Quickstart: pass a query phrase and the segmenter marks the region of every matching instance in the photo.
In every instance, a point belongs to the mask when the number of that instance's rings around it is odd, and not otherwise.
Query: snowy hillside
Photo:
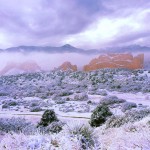
[[[58,71],[30,73],[16,75],[0,76],[0,112],[1,116],[0,125],[0,149],[14,149],[19,148],[19,150],[29,149],[42,150],[54,149],[63,150],[74,149],[80,150],[85,149],[94,150],[103,149],[114,150],[112,149],[120,150],[119,147],[123,147],[123,150],[130,149],[138,149],[138,147],[142,147],[142,149],[146,150],[150,147],[149,139],[150,132],[149,128],[150,114],[150,72],[145,70],[135,70],[133,71],[125,69],[103,69],[95,71],[87,72]],[[54,114],[49,117],[54,117],[54,121],[42,126],[45,121],[43,115],[47,110]],[[140,136],[144,135],[142,142],[136,137]],[[131,138],[130,142],[126,139]],[[115,136],[114,141],[111,139]],[[12,144],[17,141],[17,144]],[[48,141],[52,141],[49,144]]]

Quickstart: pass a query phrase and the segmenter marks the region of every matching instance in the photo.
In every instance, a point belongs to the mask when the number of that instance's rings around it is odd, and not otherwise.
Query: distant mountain
[[[115,47],[109,47],[102,49],[101,50],[101,51],[106,52],[113,52],[122,53],[127,52],[125,53],[131,52],[129,53],[142,52],[150,52],[150,47],[137,45],[129,45],[129,46]]]
[[[5,49],[4,50],[0,49],[0,52],[20,52],[24,53],[37,52],[56,53],[74,53],[89,54],[93,54],[110,53],[122,53],[133,52],[131,53],[138,52],[150,52],[150,47],[137,45],[133,45],[118,47],[109,47],[98,49],[86,49],[88,50],[77,48],[69,44],[67,44],[60,47],[46,46],[25,46],[13,47]]]
[[[24,46],[14,47],[8,48],[2,51],[9,52],[19,52],[23,53],[38,52],[54,53],[77,53],[88,54],[92,54],[99,53],[99,51],[97,50],[93,50],[95,51],[91,50],[87,51],[79,48],[74,47],[68,44],[67,44],[65,45],[64,45],[60,47],[43,46]],[[0,52],[2,52],[1,50]]]

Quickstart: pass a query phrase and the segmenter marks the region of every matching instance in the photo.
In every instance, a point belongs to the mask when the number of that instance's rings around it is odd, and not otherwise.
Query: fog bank
[[[42,69],[47,71],[51,70],[55,67],[56,67],[60,66],[63,62],[68,61],[69,61],[73,64],[76,64],[80,70],[85,64],[89,63],[89,61],[95,57],[99,56],[97,55],[88,55],[73,53],[64,53],[60,54],[60,53],[51,54],[38,52],[34,52],[34,53],[25,54],[21,53],[0,53],[0,69],[2,69],[7,65],[5,64],[16,63],[21,63],[30,61],[36,62]]]

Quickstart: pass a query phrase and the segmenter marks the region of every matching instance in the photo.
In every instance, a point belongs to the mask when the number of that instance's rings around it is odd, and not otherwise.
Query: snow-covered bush
[[[34,100],[30,101],[30,102],[29,106],[32,107],[39,106],[40,101],[38,100]]]
[[[66,90],[61,90],[63,91],[59,91],[58,94],[60,96],[68,96],[73,94],[73,92]]]
[[[105,90],[97,90],[96,93],[96,95],[100,95],[105,96],[107,95],[107,91]]]
[[[2,107],[2,109],[10,108],[11,107],[7,104],[3,104]]]
[[[142,91],[142,92],[146,92],[144,93],[149,92],[150,92],[150,82],[148,85],[148,83],[144,85],[143,84]]]
[[[103,98],[100,102],[100,104],[107,105],[111,105],[116,104],[123,103],[127,100],[121,99],[120,99],[116,96],[107,96]]]
[[[97,93],[98,87],[99,86],[94,85],[96,86],[91,86],[90,84],[90,87],[88,89],[88,94],[95,95]]]
[[[63,123],[59,121],[54,121],[56,122],[52,122],[52,123],[45,127],[43,127],[44,134],[45,133],[58,133],[63,129],[64,123]]]
[[[38,124],[38,128],[40,126],[44,126],[44,127],[49,125],[49,124],[53,122],[58,121],[58,119],[54,111],[55,110],[45,110],[45,112],[44,112],[40,121]]]
[[[30,112],[37,112],[42,111],[42,108],[39,106],[33,106],[35,107],[30,107]]]
[[[96,91],[89,91],[88,94],[92,95],[96,95]]]
[[[62,98],[56,94],[55,94],[52,96],[52,100],[57,101],[58,99],[58,101]]]
[[[89,86],[89,91],[95,91],[99,88],[96,86],[91,86],[90,88]]]
[[[7,104],[10,106],[16,106],[17,104],[17,102],[15,101],[11,101]]]
[[[3,101],[3,107],[7,108],[5,107],[9,106],[7,107],[11,106],[15,106],[18,105],[18,102],[15,100],[6,100],[8,101]]]
[[[112,128],[119,127],[125,124],[126,123],[128,123],[128,119],[122,116],[111,116],[106,122],[106,128]]]
[[[67,99],[61,98],[55,101],[57,105],[58,104],[63,104],[67,101],[65,100]]]
[[[72,99],[69,97],[63,98],[65,101],[70,101]]]
[[[147,123],[147,119],[150,117],[146,117],[148,118],[145,118],[140,121],[134,123],[130,123],[121,127],[117,128],[110,128],[104,131],[102,128],[97,129],[96,133],[99,135],[99,139],[101,143],[101,149],[118,150],[149,150],[150,144],[150,127],[148,127]]]
[[[30,127],[33,126],[30,122],[28,122],[23,118],[17,118],[14,117],[10,118],[0,118],[0,130],[8,133],[9,132],[21,132],[26,128],[30,126]]]
[[[71,104],[70,106],[62,105],[59,109],[59,111],[66,112],[64,113],[68,112],[72,112],[76,110],[74,108]]]
[[[109,116],[113,115],[112,114],[108,107],[108,106],[100,104],[94,109],[94,111],[92,113],[90,120],[90,122],[89,122],[92,127],[97,127],[103,124],[104,122],[105,124],[105,122]]]
[[[45,136],[39,134],[35,135],[24,135],[23,133],[17,134],[12,133],[14,134],[9,134],[5,136],[2,140],[0,144],[0,149],[3,150],[42,150],[42,149],[46,150],[51,149],[50,143],[48,146],[48,139],[44,137]]]
[[[110,128],[106,130],[104,130],[103,126],[93,129],[86,125],[81,124],[77,127],[75,123],[76,122],[68,123],[69,127],[65,126],[64,130],[63,130],[57,134],[44,134],[38,133],[31,135],[24,135],[23,133],[15,134],[17,133],[6,134],[0,141],[0,150],[55,150],[85,150],[83,149],[90,150],[98,150],[102,149],[113,150],[123,150],[127,149],[132,150],[136,150],[140,149],[145,150],[149,150],[150,144],[150,126],[148,125],[149,117],[149,116],[139,121],[134,123],[130,123],[121,127],[117,128]],[[86,139],[92,139],[87,142],[89,140],[84,140],[83,136],[88,137],[90,137]],[[82,129],[85,127],[89,128],[85,130]],[[94,142],[94,147],[93,145]]]
[[[124,112],[133,108],[136,108],[137,106],[137,104],[133,102],[126,102],[122,104],[122,106],[121,110]]]
[[[77,138],[79,142],[79,144],[82,150],[86,149],[86,150],[90,148],[95,146],[96,142],[95,144],[96,140],[96,136],[94,135],[94,131],[90,126],[83,124],[76,124],[72,126],[68,126],[68,128],[70,135]]]
[[[9,94],[4,92],[0,92],[0,96],[8,96]]]
[[[0,149],[3,150],[83,150],[82,146],[81,137],[81,136],[72,135],[70,134],[65,130],[63,133],[63,131],[57,134],[37,134],[39,133],[32,135],[25,135],[21,133],[17,134],[6,134],[0,142]],[[101,149],[97,146],[98,144],[93,145],[95,146],[91,146],[86,149],[87,150],[97,150]],[[87,145],[89,145],[88,143]]]
[[[93,101],[89,100],[88,99],[87,104],[92,104],[92,102]]]
[[[85,113],[90,111],[90,109],[89,105],[83,104],[80,105],[75,108],[75,110],[76,112]]]
[[[150,109],[148,108],[142,108],[144,109],[136,110],[131,110],[125,113],[125,115],[128,119],[129,118],[130,121],[133,122],[140,120],[149,115],[150,115]]]
[[[81,93],[79,94],[75,94],[74,96],[74,100],[77,101],[84,101],[88,100],[88,95],[85,93]]]
[[[124,114],[126,115],[120,116],[113,116],[109,118],[106,122],[106,128],[120,127],[121,126],[127,123],[134,122],[138,121],[142,119],[150,114],[150,109],[144,109],[140,110],[132,110],[126,113]]]
[[[21,132],[22,133],[26,135],[33,135],[41,132],[40,131],[36,126],[37,125],[35,125],[31,123],[30,124],[22,129]]]

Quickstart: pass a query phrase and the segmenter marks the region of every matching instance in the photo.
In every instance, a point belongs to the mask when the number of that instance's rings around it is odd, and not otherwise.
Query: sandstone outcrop
[[[75,65],[73,65],[69,62],[67,61],[65,62],[59,67],[57,69],[65,71],[69,70],[73,71],[77,71],[77,66]]]
[[[117,54],[113,53],[115,54],[110,54],[100,55],[99,57],[92,60],[91,61],[89,64],[84,66],[83,70],[85,71],[89,71],[105,68],[119,68],[136,69],[142,69],[144,65],[144,54],[140,54],[134,57],[132,54]]]
[[[42,71],[42,70],[39,65],[35,62],[31,61],[26,61],[28,62],[19,63],[13,62],[6,64],[6,66],[0,71],[0,75],[10,75],[15,74],[26,73],[35,72]]]

